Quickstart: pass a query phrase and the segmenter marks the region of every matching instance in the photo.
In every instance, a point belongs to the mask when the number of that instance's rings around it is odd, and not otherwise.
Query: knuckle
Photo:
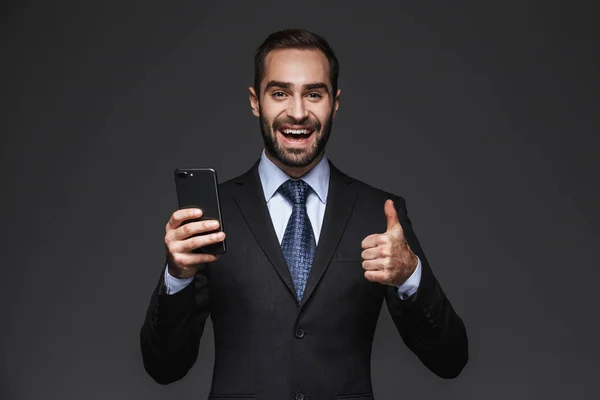
[[[167,250],[169,253],[170,254],[175,254],[177,251],[176,246],[177,248],[177,241],[173,239],[171,235],[167,235],[165,238],[165,243]]]
[[[391,254],[390,250],[388,246],[381,246],[379,250],[379,256],[385,258],[385,257],[389,257]]]
[[[176,254],[172,254],[172,259],[175,265],[182,266],[184,265],[184,259],[180,253],[174,253]]]
[[[203,241],[203,237],[201,236],[197,236],[187,239],[187,251],[192,251],[205,245]]]
[[[197,236],[190,239],[190,250],[191,250],[203,247],[209,244],[206,240],[206,236]]]
[[[192,236],[191,238],[187,239],[188,244],[187,247],[190,251],[199,248],[197,247],[202,247],[204,244],[204,236]]]
[[[210,238],[206,235],[202,235],[200,236],[194,237],[192,241],[193,245],[191,246],[194,248],[200,248],[205,246],[211,244]]]
[[[207,221],[202,221],[202,223],[201,227],[203,231],[208,231],[212,229],[217,228],[213,225],[214,221],[210,220],[205,220]]]
[[[185,252],[190,252],[194,250],[197,247],[198,237],[191,237],[181,242],[182,246]]]
[[[182,233],[187,236],[191,234],[192,232],[192,227],[191,229],[190,224],[186,224],[181,227],[182,229]]]

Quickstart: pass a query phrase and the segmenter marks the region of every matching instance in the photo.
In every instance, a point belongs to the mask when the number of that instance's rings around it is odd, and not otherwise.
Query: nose
[[[308,116],[308,111],[302,99],[294,98],[290,103],[289,107],[287,111],[288,116],[293,118],[299,122],[307,118]]]

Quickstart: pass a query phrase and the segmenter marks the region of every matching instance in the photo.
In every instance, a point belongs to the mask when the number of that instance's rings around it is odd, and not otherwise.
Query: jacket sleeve
[[[194,364],[197,358],[200,340],[204,330],[205,324],[210,312],[208,282],[206,265],[199,267],[192,283],[177,293],[168,296],[164,283],[164,269],[157,286],[152,295],[140,333],[140,342],[144,366],[149,375],[157,382],[161,384],[168,384],[183,378]]]
[[[468,361],[468,341],[465,327],[461,319],[454,310],[436,279],[424,254],[407,215],[405,200],[396,196],[394,200],[405,237],[413,252],[421,259],[422,269],[421,280],[417,292],[403,301],[399,299],[396,287],[389,287],[386,296],[387,305],[393,321],[404,342],[411,351],[416,354],[426,367],[442,378],[453,378],[458,376]]]

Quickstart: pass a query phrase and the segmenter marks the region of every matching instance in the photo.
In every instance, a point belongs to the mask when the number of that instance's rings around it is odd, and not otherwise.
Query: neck
[[[272,155],[267,151],[265,151],[266,157],[278,167],[291,177],[295,179],[299,179],[307,173],[313,168],[320,162],[324,155],[324,151],[319,154],[316,159],[309,164],[305,166],[301,167],[291,167],[284,164],[277,158]]]

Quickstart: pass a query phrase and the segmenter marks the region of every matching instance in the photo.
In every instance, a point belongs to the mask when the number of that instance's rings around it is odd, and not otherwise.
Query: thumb
[[[388,231],[400,228],[401,230],[401,226],[399,222],[397,212],[394,205],[393,201],[388,199],[384,205],[384,212],[386,216],[387,222],[387,231]]]

